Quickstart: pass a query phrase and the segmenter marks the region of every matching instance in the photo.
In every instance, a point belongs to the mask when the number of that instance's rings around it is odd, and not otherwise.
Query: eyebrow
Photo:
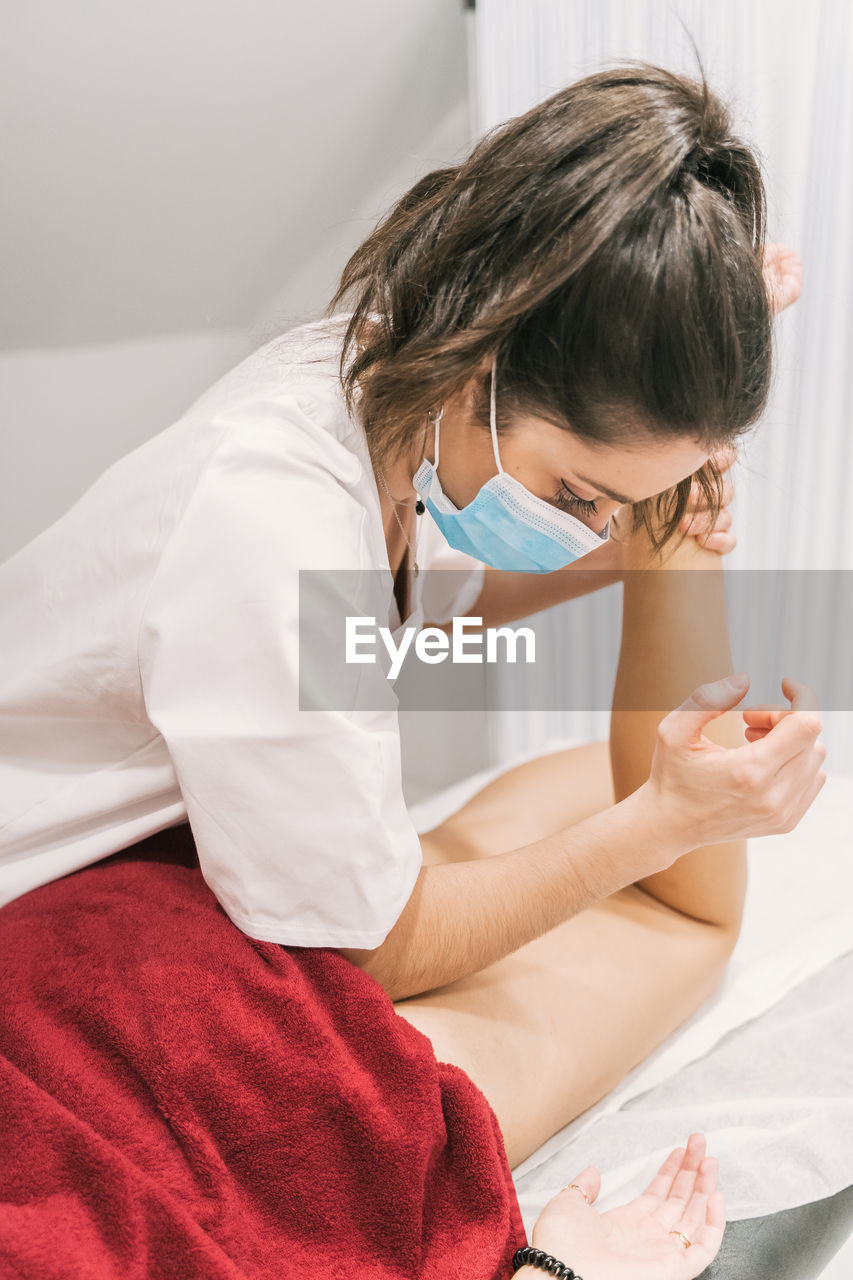
[[[589,484],[594,490],[618,503],[632,505],[635,500],[616,493],[597,483],[577,473],[577,477],[582,483]]]

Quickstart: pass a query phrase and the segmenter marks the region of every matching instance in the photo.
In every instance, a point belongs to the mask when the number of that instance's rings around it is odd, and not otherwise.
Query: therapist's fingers
[[[719,470],[724,473],[736,462],[739,455],[738,445],[732,442],[725,445],[711,455],[711,459],[716,465]]]
[[[817,713],[817,696],[812,687],[786,675],[781,685],[784,696],[790,700],[790,707],[781,707],[776,703],[762,703],[752,707],[744,707],[742,714],[745,724],[744,737],[749,742],[758,742],[793,712]],[[818,732],[820,732],[820,716],[817,716]]]
[[[788,677],[784,677],[781,682],[782,692],[791,702],[792,711],[812,710],[817,711],[818,707],[818,700],[815,690],[801,681]]]
[[[748,742],[760,740],[784,717],[790,714],[790,709],[776,704],[764,704],[746,708],[742,712],[742,717],[745,723],[745,737]]]
[[[686,522],[700,514],[708,512],[708,501],[700,485],[694,481],[688,498],[685,515],[682,519],[680,527],[685,527]],[[732,514],[725,509],[733,502],[735,494],[734,486],[731,480],[726,478],[723,483],[720,496],[720,515],[726,514],[730,519]]]
[[[687,515],[682,519],[679,528],[695,538],[706,538],[714,532],[724,533],[731,530],[733,523],[733,517],[731,512],[727,510],[721,510],[715,520],[709,512],[701,512],[694,516]]]
[[[780,771],[785,765],[816,740],[821,730],[821,721],[815,712],[790,713],[782,718],[758,740],[736,750],[754,752],[753,763],[762,765],[771,773]]]
[[[790,677],[783,677],[781,684],[782,691],[792,704],[789,709],[779,704],[758,704],[744,709],[742,713],[744,719],[749,725],[771,727],[792,710],[817,710],[817,696],[811,687]]]
[[[765,801],[774,824],[771,830],[776,833],[785,833],[793,830],[810,807],[826,780],[826,774],[822,767],[826,754],[825,744],[816,738],[810,741],[798,752],[772,773],[766,786]],[[765,740],[743,750],[758,753],[782,728],[806,713],[793,712],[782,724],[770,732]]]
[[[706,549],[722,555],[730,553],[737,544],[737,536],[732,530],[723,532],[715,531],[704,537],[700,536],[696,540],[699,545]],[[686,536],[695,536],[690,533]]]

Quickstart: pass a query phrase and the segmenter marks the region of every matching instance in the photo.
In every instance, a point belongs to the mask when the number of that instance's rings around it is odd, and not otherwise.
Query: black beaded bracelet
[[[542,1250],[528,1245],[517,1250],[513,1257],[513,1268],[514,1272],[524,1265],[530,1265],[545,1271],[561,1280],[582,1280],[573,1269]]]

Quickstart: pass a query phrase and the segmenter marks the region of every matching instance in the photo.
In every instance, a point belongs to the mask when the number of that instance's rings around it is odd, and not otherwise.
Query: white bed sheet
[[[749,881],[742,932],[725,976],[716,992],[672,1035],[610,1093],[559,1132],[512,1172],[528,1232],[546,1201],[588,1162],[596,1163],[602,1172],[601,1209],[612,1207],[640,1192],[667,1152],[698,1128],[709,1135],[709,1152],[718,1155],[729,1219],[746,1218],[808,1203],[853,1184],[853,989],[849,1001],[840,1000],[836,961],[853,950],[853,779],[833,774],[794,832],[749,842]],[[558,739],[499,768],[482,771],[409,808],[417,830],[426,831],[453,812],[488,781],[523,760],[579,744],[579,739]],[[808,990],[818,1017],[788,1016],[780,1023],[762,1016],[797,987],[813,977]],[[781,1041],[788,1061],[802,1064],[785,1094],[776,1089]],[[748,1090],[737,1087],[738,1052],[744,1054],[743,1077],[750,1076]],[[813,1089],[814,1063],[820,1063],[821,1089]],[[754,1019],[749,1036],[729,1037]],[[756,1063],[765,1072],[766,1088],[755,1077]],[[724,1053],[710,1052],[728,1035]],[[689,1079],[691,1091],[686,1105],[683,1087]]]

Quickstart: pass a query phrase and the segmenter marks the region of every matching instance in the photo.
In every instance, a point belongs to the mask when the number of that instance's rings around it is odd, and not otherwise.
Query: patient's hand
[[[686,1148],[675,1148],[641,1196],[624,1205],[600,1214],[593,1203],[600,1190],[600,1174],[592,1165],[572,1180],[582,1187],[591,1203],[587,1204],[578,1190],[562,1189],[545,1207],[534,1226],[532,1244],[567,1264],[584,1280],[692,1280],[706,1268],[719,1251],[725,1225],[724,1197],[717,1189],[718,1161],[705,1155],[706,1143],[703,1133],[692,1134]],[[523,1266],[517,1274],[531,1277],[544,1274],[539,1270]],[[672,1230],[677,1229],[692,1242],[689,1248]]]

